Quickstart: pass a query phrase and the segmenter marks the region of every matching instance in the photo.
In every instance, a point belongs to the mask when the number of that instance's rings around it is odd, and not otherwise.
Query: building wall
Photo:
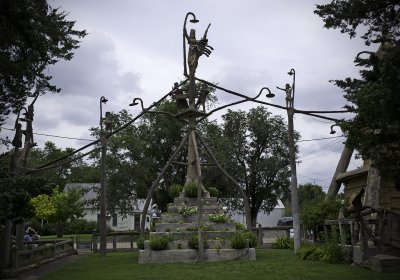
[[[382,180],[380,198],[381,206],[384,208],[389,209],[396,212],[400,214],[400,191],[396,189],[393,181],[388,181]]]
[[[276,208],[268,214],[260,212],[258,213],[257,218],[257,223],[262,225],[260,226],[264,227],[272,227],[277,226],[278,221],[284,216],[285,208]],[[244,213],[245,212],[240,212],[236,211],[232,213],[231,212],[231,216],[234,221],[239,223],[246,224],[246,217]]]

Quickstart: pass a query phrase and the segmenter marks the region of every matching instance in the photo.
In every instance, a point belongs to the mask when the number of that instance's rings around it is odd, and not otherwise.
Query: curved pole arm
[[[190,14],[193,18],[192,23],[198,22],[194,13],[190,12],[188,12],[185,17],[183,28],[183,52],[184,70],[184,76],[187,77],[189,76],[187,72],[187,68],[186,53],[186,41],[184,41],[189,39],[189,37],[187,33],[186,25],[188,17]]]

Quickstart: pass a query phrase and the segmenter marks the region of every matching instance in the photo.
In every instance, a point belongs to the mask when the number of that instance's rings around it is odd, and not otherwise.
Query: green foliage
[[[185,229],[188,231],[197,231],[198,229],[198,228],[194,223],[190,223],[192,224]]]
[[[339,244],[333,243],[328,243],[325,245],[317,245],[309,244],[305,243],[299,250],[297,254],[301,259],[306,260],[318,261],[322,261],[330,263],[338,263],[344,260],[344,254],[342,249]]]
[[[198,235],[193,235],[189,238],[188,243],[189,248],[194,249],[198,249],[199,247],[199,242]],[[204,241],[204,247],[205,249],[209,248],[208,242],[205,238],[203,241]]]
[[[244,225],[241,223],[236,223],[235,226],[236,226],[236,230],[245,230],[246,229],[245,225]]]
[[[357,113],[352,119],[339,123],[342,130],[347,137],[347,145],[356,149],[364,159],[369,159],[382,175],[393,178],[397,185],[400,185],[400,164],[398,157],[400,150],[400,116],[399,112],[400,104],[399,94],[400,88],[400,10],[396,1],[383,1],[379,0],[355,1],[335,0],[329,4],[317,5],[316,14],[323,18],[325,28],[340,28],[341,32],[349,34],[351,38],[355,37],[357,28],[363,33],[362,37],[367,45],[373,44],[380,44],[379,49],[374,53],[366,52],[355,58],[354,63],[360,67],[360,79],[346,78],[342,80],[335,80],[334,83],[343,90],[345,99],[351,104],[344,105],[348,110]]]
[[[210,222],[219,223],[226,223],[230,220],[229,219],[225,214],[210,214],[208,217]]]
[[[51,196],[45,195],[40,195],[31,199],[31,203],[35,210],[35,215],[40,219],[45,219],[52,222],[56,222],[57,224],[56,232],[58,237],[62,237],[64,228],[67,221],[76,221],[84,216],[85,203],[82,199],[82,190],[73,188],[65,192],[60,192],[55,188]]]
[[[169,241],[170,243],[173,239],[173,237],[169,235],[164,235],[160,236],[150,236],[149,241],[150,248],[153,250],[166,250],[168,247]]]
[[[258,240],[257,235],[252,232],[248,231],[242,233],[244,239],[248,240],[249,242],[249,247],[251,248],[255,248],[257,246],[258,242]]]
[[[309,205],[314,205],[314,204],[322,202],[325,198],[326,195],[323,190],[321,186],[309,183],[305,184],[301,184],[298,189],[299,203],[300,212],[302,212],[304,206]]]
[[[180,215],[187,216],[193,215],[198,213],[198,209],[197,206],[188,206],[185,204],[181,204],[178,210]]]
[[[173,184],[173,186],[172,184],[168,190],[168,193],[171,199],[172,199],[179,196],[179,193],[182,191],[183,187],[182,185],[178,184]]]
[[[144,237],[139,237],[136,242],[137,244],[138,249],[143,250],[144,250],[144,241],[148,239]]]
[[[313,205],[313,204],[304,205],[301,214],[301,218],[304,225],[307,228],[314,230],[314,232],[318,232],[318,227],[323,226],[325,219],[337,219],[340,207],[340,202],[337,198],[337,200],[331,200],[323,201]]]
[[[213,187],[210,187],[207,189],[210,194],[211,197],[217,197],[219,196],[219,192],[217,188]]]
[[[245,238],[243,234],[244,233],[239,232],[235,232],[232,237],[231,240],[231,247],[234,249],[241,249],[246,248],[247,243]]]
[[[34,93],[60,92],[60,89],[50,83],[52,78],[48,73],[49,66],[56,64],[59,60],[70,60],[73,56],[72,51],[77,48],[79,43],[78,39],[86,35],[86,31],[78,31],[73,29],[75,22],[66,19],[68,13],[51,7],[47,1],[21,0],[17,1],[9,0],[1,0],[0,5],[0,28],[2,36],[0,42],[0,59],[1,63],[0,74],[0,125],[3,121],[5,116],[11,111],[16,111],[24,105],[28,96]]]
[[[197,188],[198,186],[197,182],[192,181],[192,182],[187,183],[184,187],[184,191],[186,196],[189,197],[197,197]]]
[[[285,235],[278,235],[276,239],[272,246],[272,248],[277,249],[292,249],[294,246],[294,240],[291,238]]]

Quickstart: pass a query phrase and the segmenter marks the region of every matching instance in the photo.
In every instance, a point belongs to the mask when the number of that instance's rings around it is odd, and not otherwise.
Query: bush
[[[218,189],[214,187],[210,187],[208,188],[208,192],[209,192],[211,197],[218,197],[219,193]]]
[[[236,223],[236,230],[245,230],[246,229],[245,225],[244,225],[241,223]]]
[[[244,239],[249,241],[249,247],[251,248],[255,248],[257,246],[258,242],[258,240],[257,235],[252,232],[245,232],[242,234]]]
[[[168,247],[169,242],[173,240],[174,239],[170,236],[168,235],[164,235],[162,236],[154,236],[150,237],[149,242],[150,248],[153,250],[159,251],[160,250],[166,250]]]
[[[300,258],[304,260],[321,261],[332,263],[340,263],[344,258],[342,249],[339,244],[329,243],[324,245],[320,246],[308,244],[304,244],[297,253]]]
[[[168,191],[168,193],[171,199],[175,199],[174,198],[179,196],[179,193],[183,190],[183,186],[179,184],[175,184],[171,185]]]
[[[294,248],[294,240],[291,238],[285,235],[279,235],[276,240],[274,244],[273,243],[272,248],[277,249],[290,249]]]
[[[199,242],[198,235],[192,235],[188,241],[189,248],[194,249],[198,249],[199,247]],[[205,249],[209,248],[209,247],[208,243],[206,239],[204,239],[204,247]]]
[[[197,197],[197,183],[193,181],[192,181],[188,183],[184,186],[184,191],[186,196],[189,197]]]
[[[145,237],[139,237],[136,242],[137,244],[138,249],[144,250],[144,241],[147,240]]]
[[[234,249],[241,249],[246,248],[246,240],[243,235],[243,234],[239,232],[235,232],[231,239],[231,247]]]
[[[224,214],[210,214],[209,216],[209,220],[210,222],[219,223],[225,223],[229,221],[228,217]]]

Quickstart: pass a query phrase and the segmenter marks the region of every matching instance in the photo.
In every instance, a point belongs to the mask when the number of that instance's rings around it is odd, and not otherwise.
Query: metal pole
[[[106,256],[107,244],[107,236],[106,229],[107,231],[106,218],[106,164],[107,142],[107,132],[102,131],[100,132],[101,146],[101,174],[100,183],[101,183],[100,190],[100,256]]]

